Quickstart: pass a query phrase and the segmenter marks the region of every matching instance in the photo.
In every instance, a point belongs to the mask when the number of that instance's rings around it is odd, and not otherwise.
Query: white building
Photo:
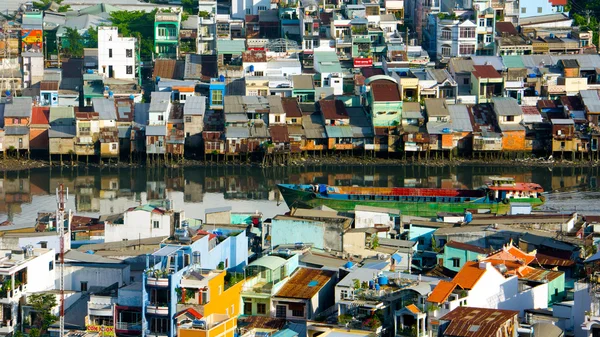
[[[149,116],[148,125],[166,125],[171,109],[171,92],[151,92],[151,101],[149,109]]]
[[[436,17],[437,22],[436,41],[436,51],[437,59],[467,56],[474,55],[477,48],[476,24],[470,20],[466,20],[462,21],[457,19],[442,19]]]
[[[199,12],[204,15],[199,15],[198,20],[197,47],[197,54],[212,54],[216,53],[216,23],[217,1],[213,0],[201,0],[198,2],[199,6]],[[208,13],[208,16],[203,14]]]
[[[398,219],[399,221],[400,214],[398,210],[384,208],[365,206],[357,206],[355,209],[355,228],[366,228],[380,226],[386,226],[390,228],[390,229],[394,229],[395,225],[395,220]]]
[[[3,258],[0,267],[0,276],[3,286],[0,292],[0,303],[2,311],[2,319],[0,326],[0,335],[11,335],[17,327],[19,314],[19,308],[22,298],[28,294],[54,289],[55,271],[54,259],[55,255],[55,251],[51,249],[29,248],[30,249],[12,250],[1,250],[0,254]]]
[[[64,284],[65,290],[85,292],[95,292],[117,283],[119,287],[129,284],[131,280],[130,269],[130,265],[119,260],[108,258],[93,254],[89,254],[78,251],[71,250],[65,254],[64,279]],[[58,279],[56,287],[58,288]]]
[[[245,15],[258,15],[259,11],[271,9],[271,0],[233,0],[231,3],[231,18],[236,19],[245,19]]]
[[[44,58],[43,54],[39,53],[27,52],[23,52],[22,57],[23,67],[22,65],[23,73],[23,87],[26,88],[30,87],[38,83],[43,79],[44,73]]]
[[[165,208],[159,207],[151,204],[147,204],[138,207],[132,208],[123,213],[123,219],[122,223],[106,223],[105,228],[105,242],[115,242],[130,239],[140,239],[165,236],[171,235],[171,219],[174,213],[169,207]]]
[[[132,79],[136,78],[136,49],[137,39],[132,37],[121,37],[119,36],[117,27],[106,27],[100,26],[98,29],[98,73],[110,78],[125,79]]]

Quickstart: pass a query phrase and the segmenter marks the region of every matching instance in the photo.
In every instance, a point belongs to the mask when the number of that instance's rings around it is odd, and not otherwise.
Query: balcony
[[[339,38],[335,40],[336,42],[336,46],[345,45],[351,45],[352,41],[352,38],[349,36],[344,36],[341,38]]]
[[[116,326],[116,330],[127,331],[142,331],[142,322],[140,321],[138,322],[117,322],[115,328]]]
[[[214,40],[214,34],[210,33],[206,33],[201,35],[197,38],[202,41],[210,41]]]
[[[169,284],[169,280],[167,276],[161,277],[163,276],[154,277],[156,276],[148,276],[146,285],[150,286],[159,287],[168,287]]]
[[[11,320],[7,320],[7,321],[0,322],[0,334],[9,334],[14,332],[14,325],[13,325]]]
[[[178,41],[178,36],[165,36],[157,35],[155,39],[158,41],[161,41],[174,42]]]
[[[168,315],[169,313],[168,303],[160,303],[158,304],[151,304],[147,306],[146,311],[147,314],[160,315]]]

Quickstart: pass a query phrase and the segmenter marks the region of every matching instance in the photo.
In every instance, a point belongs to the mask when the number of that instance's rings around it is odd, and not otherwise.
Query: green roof
[[[326,73],[343,72],[337,54],[334,52],[314,52],[314,60],[320,64],[318,65],[320,73]]]
[[[103,3],[101,4],[93,5],[82,9],[78,11],[78,15],[91,14],[95,15],[103,13],[110,13],[116,11],[120,11],[121,9],[112,5]]]
[[[51,107],[49,117],[49,125],[75,125],[75,115],[73,107]]]
[[[249,264],[249,266],[261,266],[271,270],[274,270],[284,265],[286,261],[286,260],[280,257],[269,255],[270,256],[265,256],[258,259]]]
[[[218,54],[236,54],[244,52],[246,49],[244,40],[217,40],[217,48]]]
[[[520,55],[512,55],[510,56],[503,56],[502,58],[503,62],[507,69],[508,68],[525,68],[525,66]]]

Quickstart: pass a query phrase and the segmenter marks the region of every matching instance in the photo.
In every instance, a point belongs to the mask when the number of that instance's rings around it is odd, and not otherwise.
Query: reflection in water
[[[599,168],[528,168],[476,166],[468,165],[457,167],[426,167],[409,165],[405,166],[364,167],[356,166],[317,166],[265,169],[245,167],[199,167],[179,169],[153,168],[131,169],[85,168],[73,169],[38,169],[26,171],[0,173],[0,222],[9,219],[18,224],[32,224],[38,211],[53,211],[55,207],[54,189],[61,182],[69,189],[70,197],[67,206],[81,215],[113,214],[123,212],[128,208],[153,199],[171,198],[176,208],[184,208],[187,217],[203,218],[205,208],[231,205],[235,211],[261,211],[267,218],[288,210],[285,203],[279,200],[275,185],[279,183],[323,183],[333,185],[352,185],[390,187],[396,186],[458,188],[481,187],[490,175],[514,176],[517,181],[540,183],[546,191],[552,192],[547,199],[546,208],[567,211],[577,210],[586,212],[597,211],[593,205],[600,201],[600,194],[598,190]]]

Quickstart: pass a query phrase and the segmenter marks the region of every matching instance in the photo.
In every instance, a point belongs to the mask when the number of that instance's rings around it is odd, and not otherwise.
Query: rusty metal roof
[[[303,299],[312,299],[320,290],[324,285],[328,283],[335,274],[335,272],[327,270],[303,268],[299,268],[292,276],[288,282],[275,294],[275,297],[279,297]]]
[[[514,319],[518,316],[519,311],[508,310],[490,309],[463,306],[457,308],[440,318],[440,321],[451,321],[443,334],[447,336],[487,337],[496,335],[499,329],[510,320]]]

